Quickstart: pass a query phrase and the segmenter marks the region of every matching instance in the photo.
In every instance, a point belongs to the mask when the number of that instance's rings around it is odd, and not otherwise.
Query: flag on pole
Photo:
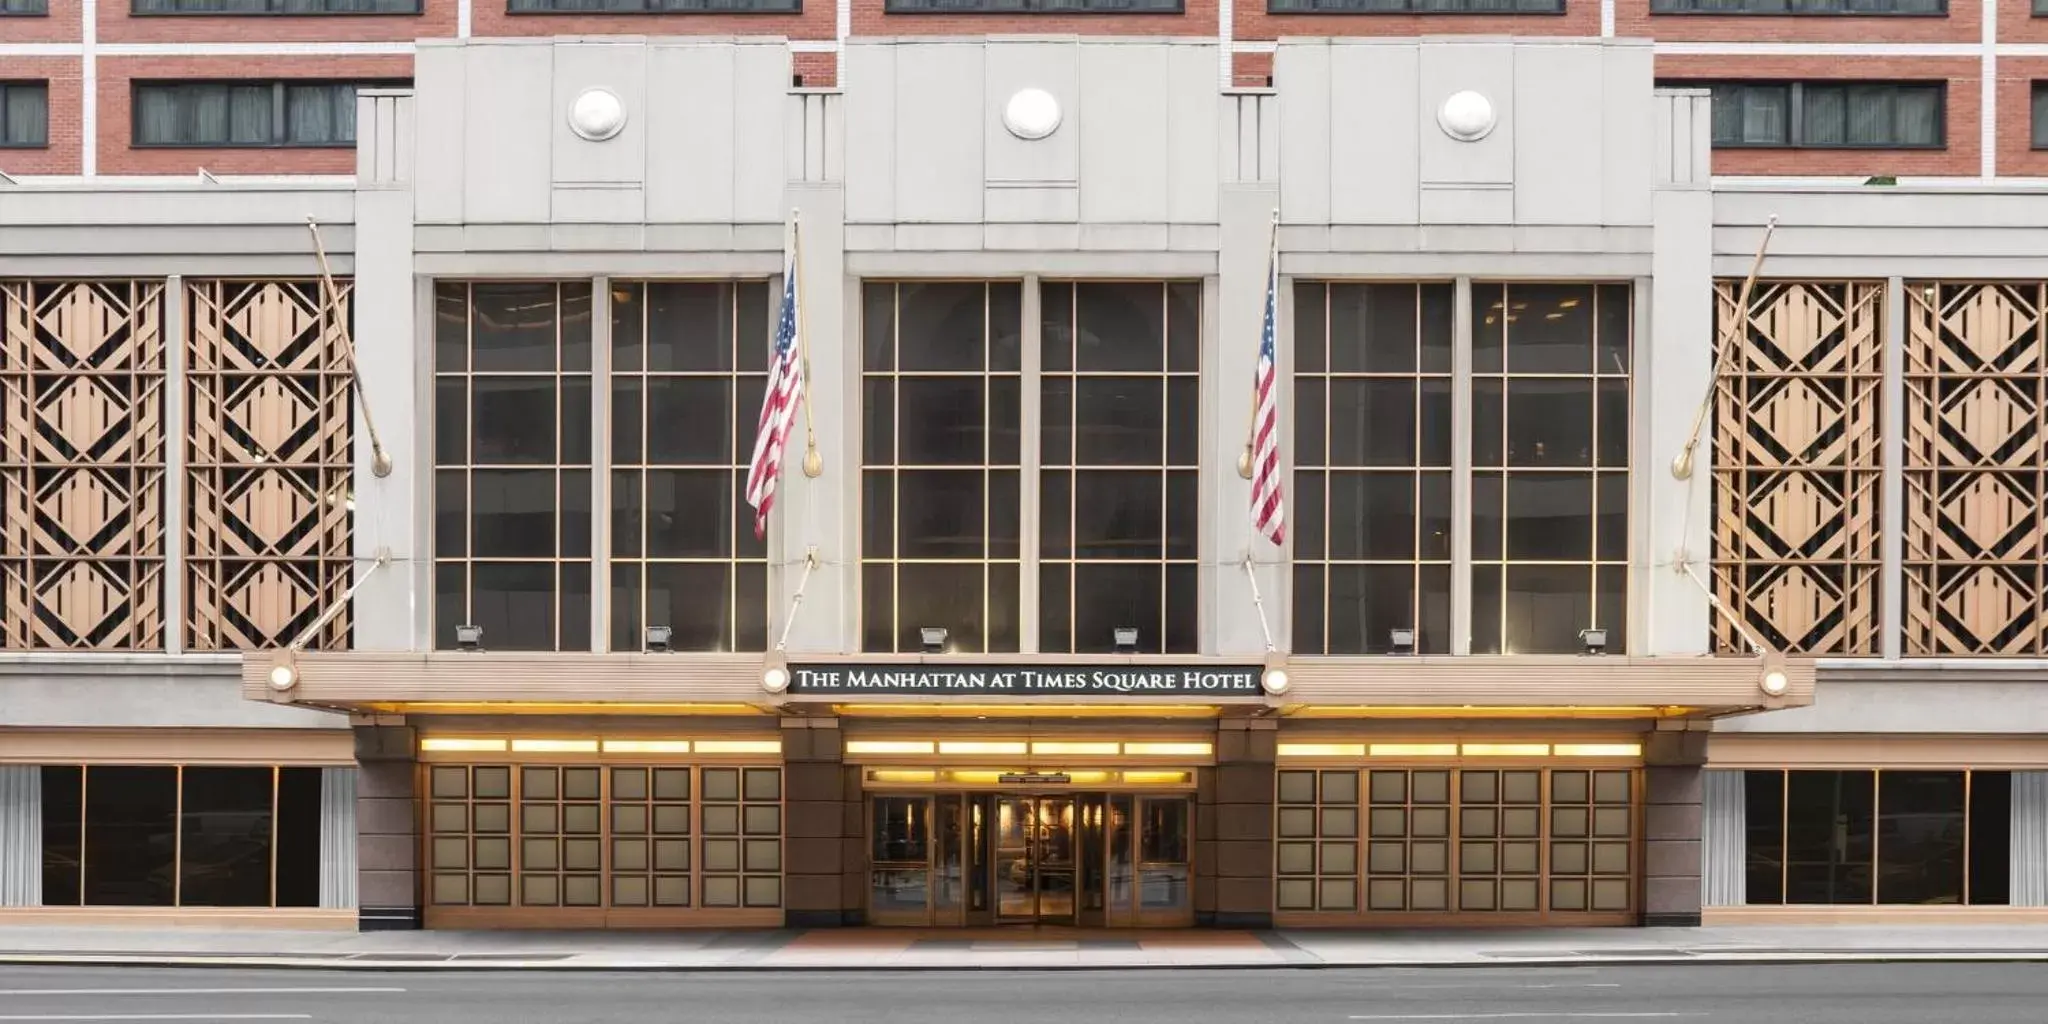
[[[1255,377],[1252,435],[1251,516],[1255,528],[1276,546],[1282,545],[1285,537],[1284,508],[1279,460],[1279,425],[1275,345],[1277,312],[1277,252],[1270,258],[1259,353]]]
[[[796,252],[793,246],[788,262],[763,404],[759,416],[757,438],[746,483],[746,501],[756,510],[754,529],[756,539],[764,539],[767,519],[772,509],[788,436],[794,424],[805,383],[799,345],[798,282]]]

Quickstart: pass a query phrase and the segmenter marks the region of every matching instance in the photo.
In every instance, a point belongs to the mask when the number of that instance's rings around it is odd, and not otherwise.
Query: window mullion
[[[1786,145],[1795,147],[1804,145],[1805,136],[1804,101],[1804,89],[1801,83],[1795,82],[1789,84],[1787,91],[1788,101],[1788,127]]]
[[[282,146],[288,138],[288,129],[286,119],[286,85],[281,81],[272,84],[272,100],[271,123],[272,131],[271,144]]]
[[[1042,306],[1039,277],[1027,274],[1022,281],[1019,368],[1020,372],[1019,531],[1019,653],[1038,653],[1040,640],[1040,542],[1041,500],[1042,358]]]
[[[1470,655],[1472,632],[1472,554],[1473,508],[1472,417],[1474,409],[1472,359],[1473,341],[1473,282],[1469,276],[1455,278],[1453,302],[1451,455],[1451,576],[1450,580],[1451,654]]]

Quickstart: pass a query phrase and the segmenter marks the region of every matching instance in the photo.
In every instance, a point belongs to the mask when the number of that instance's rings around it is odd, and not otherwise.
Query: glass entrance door
[[[1069,796],[1003,796],[997,797],[997,826],[993,835],[994,850],[991,860],[997,924],[1077,924],[1076,798]]]

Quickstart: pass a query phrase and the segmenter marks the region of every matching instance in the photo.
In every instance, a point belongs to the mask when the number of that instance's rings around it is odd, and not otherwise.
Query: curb
[[[338,960],[330,957],[310,958],[255,956],[241,957],[0,952],[0,966],[195,968],[400,973],[469,972],[679,973],[683,974],[842,973],[1034,972],[1318,970],[1428,970],[1596,967],[1883,965],[1926,963],[1971,964],[2048,963],[2048,950],[2006,952],[1928,953],[1762,953],[1608,957],[1566,956],[1459,961],[1431,960],[1333,961],[1185,963],[1008,964],[998,963],[922,964],[843,962],[832,964],[688,964],[629,962],[566,963],[559,960],[448,962]]]

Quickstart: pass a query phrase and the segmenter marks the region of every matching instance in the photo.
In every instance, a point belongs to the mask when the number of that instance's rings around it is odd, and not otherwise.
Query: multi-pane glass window
[[[1954,770],[1769,770],[1744,771],[1745,903],[1754,904],[2004,905],[2010,902],[2012,773],[2006,771]]]
[[[435,647],[453,647],[457,625],[480,625],[484,648],[504,650],[589,650],[591,646],[591,285],[580,282],[451,283],[437,285],[435,421]]]
[[[0,82],[0,148],[19,147],[40,147],[48,145],[48,87],[46,82]]]
[[[43,906],[319,907],[323,772],[319,767],[139,765],[48,765],[40,767]]]
[[[1041,296],[1040,649],[1049,652],[1106,652],[1114,650],[1116,629],[1135,628],[1140,652],[1193,652],[1197,644],[1197,545],[1200,420],[1200,284],[1192,282],[1152,283],[1045,283]]]
[[[1283,14],[1562,14],[1566,8],[1566,0],[1267,0],[1268,14]]]
[[[577,13],[743,13],[801,13],[803,0],[508,0],[507,11],[514,14]]]
[[[48,16],[48,0],[0,0],[0,16]]]
[[[1945,143],[1945,82],[1751,81],[1725,82],[1673,81],[1659,84],[1709,88],[1712,93],[1712,144],[1718,148],[1767,147],[1798,147],[1872,149],[1941,148]]]
[[[133,101],[133,139],[136,146],[255,147],[347,147],[355,144],[356,89],[403,83],[270,81],[135,82]]]
[[[864,290],[862,533],[862,647],[868,651],[920,651],[922,627],[945,628],[950,652],[1014,652],[1020,650],[1021,416],[1021,285],[1008,282],[869,283]]]
[[[754,536],[752,509],[745,504],[745,483],[757,432],[767,367],[769,296],[766,282],[710,283],[614,283],[612,293],[611,458],[611,642],[613,650],[640,650],[645,626],[669,626],[673,649],[685,651],[761,651],[767,645],[767,573],[765,544]]]
[[[132,0],[131,11],[137,15],[290,15],[421,14],[421,0]]]
[[[1419,654],[1451,651],[1450,600],[1453,285],[1449,284],[1299,284],[1294,287],[1294,487],[1290,499],[1294,534],[1293,652],[1307,654],[1385,653],[1393,629],[1414,629]]]
[[[1831,15],[1866,16],[1889,15],[1939,15],[1948,12],[1947,0],[1652,0],[1651,13],[1657,14]]]
[[[1513,284],[1473,285],[1472,539],[1471,647],[1472,653],[1575,653],[1582,650],[1581,630],[1605,628],[1609,653],[1625,651],[1627,627],[1628,496],[1631,320],[1630,291],[1627,285]]]
[[[1056,14],[1083,13],[1139,14],[1176,14],[1184,11],[1184,0],[887,0],[885,11],[892,14],[958,14]]]
[[[2048,148],[2048,82],[2035,81],[2031,86],[2030,131],[2031,147],[2037,149]]]

